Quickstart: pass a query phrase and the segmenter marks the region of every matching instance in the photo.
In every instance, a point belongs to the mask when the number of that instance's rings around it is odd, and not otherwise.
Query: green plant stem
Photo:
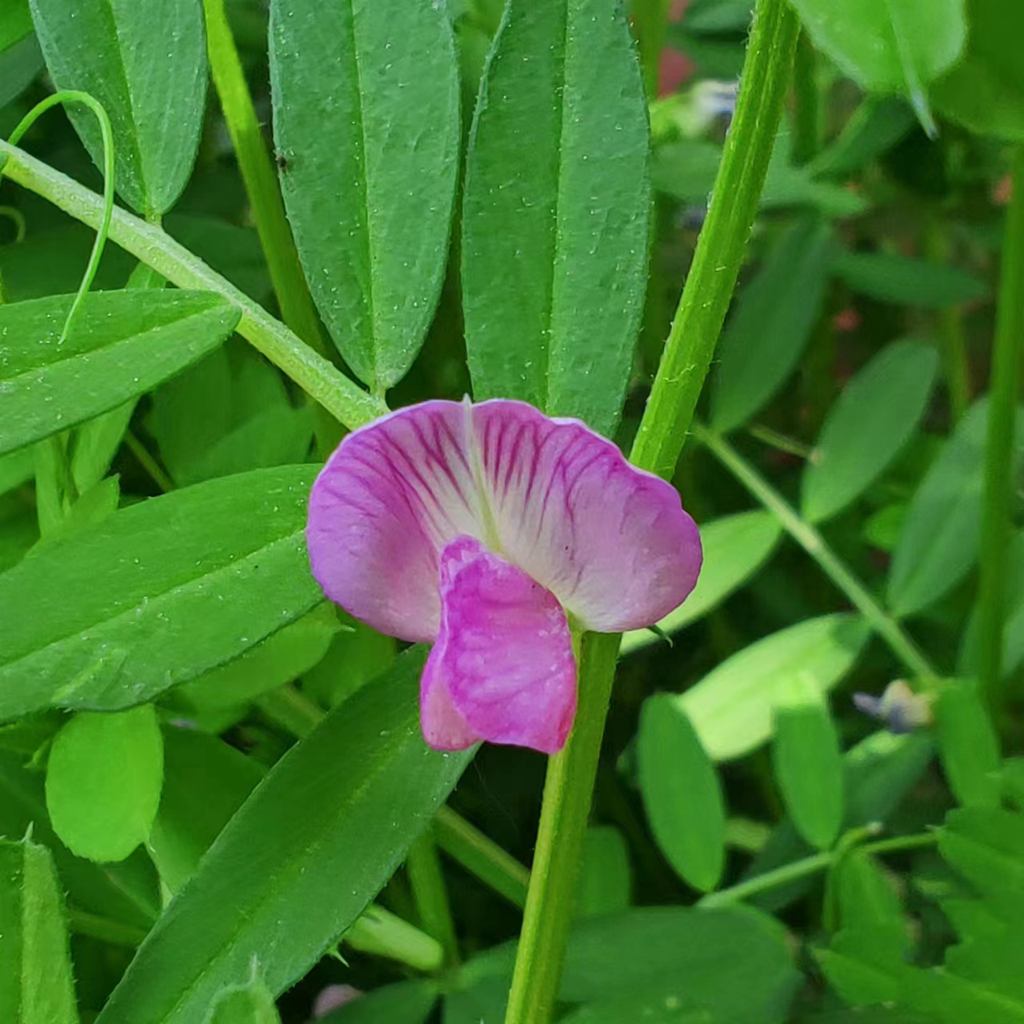
[[[641,70],[648,99],[657,97],[661,56],[665,43],[669,6],[668,0],[635,0],[632,6],[632,22],[640,59]]]
[[[816,562],[861,613],[872,628],[887,644],[906,669],[916,677],[927,679],[937,678],[937,672],[896,620],[882,607],[868,589],[833,551],[815,528],[804,520],[766,480],[721,436],[696,422],[693,426],[694,435],[779,522]]]
[[[226,13],[224,0],[204,0],[207,46],[212,76],[235,153],[274,290],[284,322],[300,337],[326,357],[328,353],[288,224],[275,172],[259,123]]]
[[[587,633],[582,640],[579,661],[579,700],[573,729],[563,750],[549,759],[535,853],[507,1009],[506,1024],[546,1024],[550,1019],[559,983],[575,901],[575,889],[620,640],[618,635]]]
[[[1004,697],[1001,669],[1007,598],[1007,554],[1012,532],[1013,481],[1015,422],[1024,366],[1024,145],[1019,145],[1014,155],[1012,174],[1012,196],[1006,220],[989,396],[985,455],[978,603],[979,684],[982,695],[993,709],[998,709]]]
[[[74,934],[86,936],[114,945],[132,949],[137,948],[145,938],[146,930],[72,907],[68,907],[68,929]]]
[[[727,137],[708,212],[631,455],[633,463],[667,478],[672,475],[685,440],[741,267],[784,104],[799,28],[797,17],[785,0],[759,0],[745,59],[736,111]]]
[[[783,108],[799,26],[786,0],[758,0],[741,78],[742,85],[707,216],[631,455],[634,464],[669,478],[674,472],[738,277]],[[549,760],[536,848],[505,1020],[507,1024],[548,1024],[556,996],[575,899],[575,888],[620,639],[618,635],[588,634],[583,637],[579,666],[579,704],[573,730],[564,749]]]
[[[173,481],[153,456],[132,431],[128,431],[125,435],[124,442],[136,460],[162,492],[168,492],[175,489],[175,485]]]
[[[524,866],[470,823],[446,806],[438,811],[434,824],[434,834],[437,845],[463,867],[514,906],[521,910],[525,905],[530,873]]]
[[[812,459],[815,450],[809,445],[766,426],[754,424],[746,429],[751,437],[777,450],[805,460]]]
[[[444,962],[444,952],[440,943],[434,938],[375,903],[365,911],[342,937],[343,941],[359,951],[392,959],[424,972],[433,973],[440,970]]]
[[[457,938],[443,873],[432,833],[428,832],[415,841],[409,851],[406,862],[406,869],[422,929],[440,943],[444,954],[444,966],[451,967],[457,965],[459,961]]]
[[[827,869],[835,859],[835,852],[828,851],[815,854],[746,880],[726,889],[706,895],[699,900],[697,905],[703,908],[710,908],[726,906],[743,901],[751,897]]]
[[[938,830],[929,832],[888,838],[865,844],[861,848],[865,854],[879,855],[915,849],[926,848],[937,844],[939,836]]]
[[[242,315],[236,330],[306,393],[346,427],[354,429],[388,412],[385,403],[364,391],[274,317],[159,228],[115,206],[110,226],[109,238],[178,287],[215,291],[234,305]],[[97,230],[103,218],[103,200],[93,192],[9,143],[0,142],[0,159],[4,159],[3,175],[47,200],[76,219]]]
[[[253,703],[273,722],[298,739],[303,739],[311,733],[325,716],[323,709],[300,690],[293,686],[285,685],[269,691],[257,697]]]
[[[821,146],[822,126],[821,96],[818,80],[818,65],[817,54],[806,33],[802,32],[796,49],[793,73],[793,99],[792,154],[795,164],[805,164],[816,156]]]

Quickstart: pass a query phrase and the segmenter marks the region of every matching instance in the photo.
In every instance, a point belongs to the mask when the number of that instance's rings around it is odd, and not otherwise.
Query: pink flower
[[[438,750],[462,749],[482,740],[530,747],[549,753],[561,749],[570,730],[576,706],[576,665],[568,619],[582,629],[616,632],[649,626],[680,604],[694,587],[702,558],[698,532],[671,484],[630,466],[616,447],[578,421],[548,418],[527,404],[503,399],[473,404],[437,400],[400,410],[346,436],[316,480],[310,499],[307,539],[313,573],[329,598],[379,631],[410,641],[434,643],[421,679],[421,726],[427,743]]]

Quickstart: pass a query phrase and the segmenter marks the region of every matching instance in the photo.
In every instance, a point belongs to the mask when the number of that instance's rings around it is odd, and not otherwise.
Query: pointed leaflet
[[[249,980],[253,956],[259,956],[268,989],[278,994],[299,978],[354,921],[403,860],[412,841],[425,828],[467,764],[470,755],[443,755],[426,749],[419,732],[416,690],[424,656],[416,650],[401,657],[393,669],[344,703],[281,760],[224,829],[194,875],[159,919],[100,1017],[98,1024],[195,1024],[222,988]]]
[[[16,1024],[77,1024],[78,1020],[72,977],[65,916],[61,895],[51,856],[45,848],[28,841],[15,842],[0,839],[0,1020]]]
[[[72,296],[58,296],[0,306],[0,388],[4,409],[0,424],[0,453],[16,449],[103,413],[154,387],[212,350],[230,334],[239,319],[239,310],[212,293],[190,291],[144,292],[126,290],[86,295],[66,338],[60,339]]]
[[[313,297],[341,353],[356,374],[376,391],[388,388],[404,376],[423,341],[443,279],[456,184],[460,131],[458,74],[450,26],[444,4],[418,0],[273,0],[271,7],[270,56],[276,142],[283,161],[281,181],[290,221]]]
[[[552,414],[578,416],[599,432],[611,434],[617,422],[630,369],[645,287],[649,212],[648,133],[642,82],[627,28],[615,0],[510,0],[481,87],[468,155],[463,213],[463,297],[469,363],[477,399],[495,396],[522,398]]]
[[[93,95],[110,114],[116,146],[116,185],[120,194],[140,213],[159,216],[173,205],[191,173],[201,131],[207,79],[202,14],[200,0],[97,0],[83,4],[74,0],[30,0],[36,29],[49,70],[58,89],[77,89]],[[97,163],[103,150],[93,115],[71,111],[70,117]]]

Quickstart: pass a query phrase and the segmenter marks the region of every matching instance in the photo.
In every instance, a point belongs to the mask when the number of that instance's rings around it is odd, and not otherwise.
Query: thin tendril
[[[15,235],[14,244],[24,241],[27,231],[27,226],[25,217],[16,207],[8,206],[0,206],[0,217],[4,218],[12,222],[15,228]]]
[[[104,205],[103,214],[84,275],[67,315],[59,339],[60,344],[66,339],[75,316],[85,295],[92,286],[104,248],[113,211],[114,197],[114,165],[115,147],[110,119],[103,105],[88,93],[71,89],[57,92],[38,103],[16,126],[8,140],[11,145],[16,145],[22,137],[41,115],[56,105],[77,103],[89,108],[99,123],[103,148]],[[0,164],[0,178],[4,169]]]

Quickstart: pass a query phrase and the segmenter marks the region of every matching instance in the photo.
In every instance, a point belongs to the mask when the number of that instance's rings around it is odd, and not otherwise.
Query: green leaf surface
[[[774,737],[772,751],[774,774],[788,812],[799,834],[816,848],[827,849],[835,842],[843,819],[843,781],[841,753],[837,731],[817,684],[800,673],[791,678],[774,710]]]
[[[870,92],[905,92],[920,110],[924,103],[923,88],[956,61],[964,45],[967,32],[963,0],[791,0],[811,38],[845,73]]]
[[[961,805],[969,807],[999,807],[1001,784],[999,775],[1001,763],[999,744],[986,709],[982,704],[974,684],[968,680],[953,680],[944,685],[935,703],[934,710],[939,753],[946,777],[955,796]]]
[[[76,1005],[63,900],[51,856],[45,848],[29,841],[0,840],[0,1020],[14,1024],[77,1024],[79,1019]]]
[[[163,780],[163,744],[155,711],[150,704],[111,714],[85,712],[75,715],[55,737],[48,757],[46,779],[46,802],[53,828],[66,846],[77,855],[99,862],[122,861],[148,837],[158,808]]]
[[[827,224],[815,219],[802,219],[785,230],[768,253],[761,268],[743,291],[722,336],[718,369],[714,381],[711,400],[711,419],[714,429],[725,433],[743,424],[769,401],[793,371],[821,312],[825,289],[831,237]]]
[[[316,469],[303,466],[261,470],[200,484],[120,510],[96,528],[39,550],[0,577],[0,603],[6,611],[0,622],[0,720],[50,706],[112,710],[144,702],[176,684],[192,679],[230,660],[309,611],[323,599],[309,572],[303,535],[307,495]]]
[[[194,1024],[222,987],[247,981],[253,956],[259,956],[268,988],[276,994],[293,984],[359,915],[405,857],[409,845],[424,828],[456,782],[472,754],[446,755],[427,750],[419,731],[417,691],[423,653],[413,651],[399,660],[394,669],[327,716],[316,730],[285,755],[223,831],[193,877],[165,911],[100,1016],[98,1024]]]
[[[1006,557],[1007,565],[1007,591],[1005,597],[1007,608],[1003,640],[1002,673],[1006,678],[1016,671],[1024,661],[1024,529],[1015,533]],[[978,607],[974,606],[964,632],[958,660],[958,671],[965,676],[973,676],[978,670]]]
[[[615,998],[608,1001],[584,1007],[562,1019],[562,1024],[619,1024],[626,1020],[642,1021],[646,1024],[715,1024],[718,1019],[706,1010],[694,1009],[686,1004],[685,997],[671,994],[647,993]]]
[[[60,340],[72,296],[61,296],[0,306],[0,392],[4,397],[4,415],[0,425],[0,453],[10,451],[75,425],[124,403],[177,373],[221,343],[238,323],[239,311],[217,295],[201,292],[125,292],[95,293],[85,296],[67,338]]]
[[[704,747],[714,760],[733,759],[749,752],[771,738],[773,711],[793,678],[800,676],[823,693],[840,681],[853,665],[870,635],[869,629],[859,617],[851,614],[835,614],[809,620],[767,636],[727,659],[696,684],[676,699],[691,720]]]
[[[510,0],[492,51],[478,101],[467,157],[462,240],[462,279],[467,351],[475,398],[522,398],[551,414],[580,417],[598,432],[611,435],[619,418],[645,295],[650,201],[648,178],[648,128],[642,81],[627,27],[617,5],[603,0]]]
[[[244,984],[227,988],[216,999],[210,1013],[206,1019],[206,1024],[280,1024],[281,1019],[276,1007],[274,998],[261,979],[257,976]]]
[[[666,634],[678,631],[704,616],[752,577],[774,551],[782,532],[776,518],[767,511],[754,510],[723,517],[702,525],[700,532],[703,555],[703,563],[696,586],[684,603],[657,624]],[[658,642],[660,638],[649,629],[630,631],[624,635],[621,648],[622,654],[628,654]]]
[[[159,912],[158,878],[149,859],[141,849],[124,861],[102,865],[76,857],[63,844],[53,831],[47,814],[42,773],[24,767],[21,756],[0,752],[0,834],[12,839],[22,837],[31,826],[33,836],[50,850],[56,863],[62,887],[67,892],[69,901],[76,908],[137,927],[148,928]]]
[[[19,96],[31,83],[43,68],[43,57],[29,21],[29,31],[12,41],[8,34],[5,45],[0,45],[0,109]],[[0,35],[5,31],[0,25]],[[13,31],[17,31],[19,26],[14,26]],[[12,32],[9,25],[8,32]]]
[[[842,178],[859,170],[888,151],[905,136],[914,124],[914,116],[906,103],[893,97],[868,96],[851,116],[837,137],[815,157],[810,166],[817,176]]]
[[[975,404],[962,419],[919,485],[912,500],[893,558],[887,589],[888,603],[895,614],[902,616],[914,614],[936,602],[965,577],[977,559],[979,543],[983,478],[983,461],[987,422],[986,403],[982,400]],[[1019,466],[1024,449],[1024,415],[1017,414],[1016,461]]]
[[[417,980],[389,985],[361,996],[354,1001],[328,1014],[320,1020],[318,1024],[408,1024],[425,1024],[438,996],[436,985],[431,981]]]
[[[892,880],[884,873],[877,860],[860,849],[852,849],[841,857],[831,879],[834,889],[840,925],[845,929],[859,931],[883,929],[892,935],[897,951],[907,945],[907,930],[900,901]]]
[[[584,841],[583,858],[577,892],[577,914],[584,916],[619,912],[628,908],[631,902],[632,877],[627,844],[621,832],[613,826],[599,825],[588,828]]]
[[[138,211],[149,216],[163,214],[173,205],[191,174],[199,142],[205,104],[207,69],[201,5],[197,0],[101,0],[84,4],[68,0],[30,0],[36,30],[48,68],[57,88],[86,91],[103,105],[111,119],[116,147],[115,181],[118,192]],[[71,110],[70,116],[95,161],[101,164],[102,144],[93,114]]]
[[[1024,33],[1024,7],[1012,0],[967,0],[968,38],[964,54],[952,69],[933,86],[932,96],[937,107],[942,113],[976,132],[1016,141],[1024,139],[1024,71],[1017,43]]]
[[[801,482],[801,507],[804,518],[816,524],[831,518],[860,496],[885,470],[905,446],[925,412],[938,366],[938,358],[934,347],[921,342],[899,341],[883,349],[849,382],[827,415],[812,457],[805,467]]]
[[[159,871],[162,883],[172,893],[176,893],[194,873],[201,858],[233,815],[264,776],[264,769],[256,762],[214,736],[191,729],[167,728],[164,732],[164,749],[165,779],[159,806],[146,846]]]
[[[988,289],[984,281],[959,268],[884,252],[857,252],[842,249],[833,259],[832,270],[854,292],[877,300],[898,305],[938,309],[981,300],[987,295]]]
[[[941,855],[981,893],[999,900],[1005,893],[1024,892],[1024,815],[996,808],[970,807],[951,811],[939,833],[939,848]]]
[[[720,880],[725,860],[725,808],[721,782],[688,716],[675,697],[659,694],[648,699],[643,706],[637,742],[639,781],[645,809],[655,840],[668,861],[686,882],[704,892],[714,889]]]
[[[0,495],[5,493],[27,482],[32,476],[34,472],[34,454],[32,448],[24,448],[0,456]]]
[[[280,177],[289,217],[313,297],[341,353],[357,375],[377,392],[392,386],[407,372],[424,339],[444,275],[458,166],[460,132],[458,75],[450,24],[442,4],[386,0],[358,4],[350,0],[273,0],[271,5],[270,54],[276,144],[285,162]]]

